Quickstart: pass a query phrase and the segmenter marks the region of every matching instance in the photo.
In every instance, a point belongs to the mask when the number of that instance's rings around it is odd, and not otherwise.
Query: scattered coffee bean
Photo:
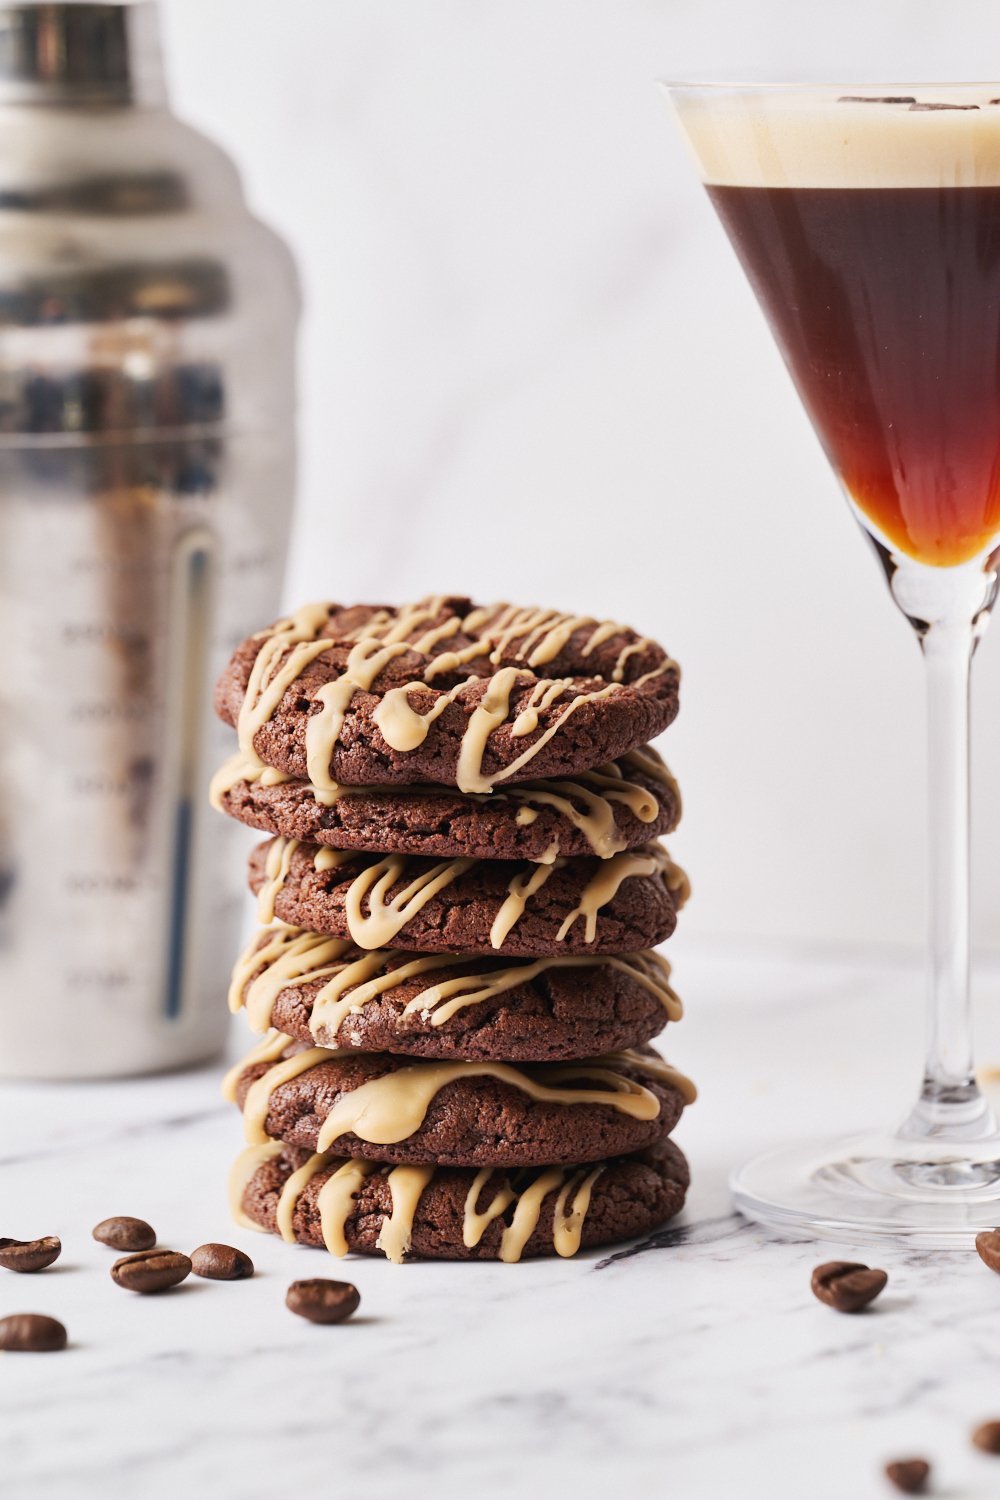
[[[51,1317],[42,1314],[22,1313],[0,1318],[0,1351],[17,1352],[52,1352],[65,1349],[67,1341],[67,1331],[63,1324]]]
[[[186,1255],[168,1250],[146,1250],[117,1260],[111,1268],[111,1276],[118,1285],[126,1289],[141,1293],[156,1293],[177,1285],[189,1275],[192,1269],[192,1262]]]
[[[57,1236],[46,1236],[32,1241],[21,1241],[9,1238],[0,1238],[0,1267],[17,1272],[27,1273],[39,1271],[52,1264],[61,1253],[61,1242]]]
[[[94,1239],[116,1250],[129,1251],[137,1251],[151,1249],[156,1243],[156,1233],[150,1225],[141,1219],[125,1216],[106,1218],[91,1231]]]
[[[887,1283],[888,1277],[885,1271],[868,1267],[860,1263],[834,1261],[819,1265],[812,1272],[811,1289],[819,1300],[841,1312],[852,1313],[860,1311],[879,1295]]]
[[[930,1472],[929,1462],[919,1458],[890,1462],[885,1468],[886,1477],[894,1487],[905,1494],[920,1494],[925,1492]]]
[[[981,1450],[992,1455],[1000,1456],[1000,1421],[992,1420],[982,1424],[975,1429],[972,1434],[972,1443]]]
[[[195,1275],[205,1278],[230,1281],[248,1278],[254,1274],[254,1264],[246,1253],[232,1246],[216,1243],[207,1243],[194,1250],[191,1255],[191,1267]]]
[[[990,1270],[1000,1273],[1000,1230],[995,1229],[981,1232],[976,1236],[975,1245],[980,1258]]]
[[[353,1315],[360,1303],[360,1295],[355,1286],[349,1283],[321,1278],[295,1281],[289,1286],[286,1296],[286,1306],[294,1313],[316,1323],[332,1324],[341,1322]]]

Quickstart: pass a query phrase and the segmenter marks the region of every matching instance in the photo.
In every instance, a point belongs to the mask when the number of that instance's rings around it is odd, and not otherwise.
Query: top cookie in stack
[[[686,1165],[667,1137],[692,1089],[643,1045],[681,1011],[664,961],[649,949],[670,935],[687,890],[685,877],[654,838],[675,826],[681,809],[676,783],[645,741],[668,727],[678,708],[678,667],[657,644],[617,623],[442,595],[404,607],[317,605],[302,610],[239,646],[217,689],[217,710],[239,733],[239,751],[214,778],[212,799],[232,817],[275,836],[251,856],[250,879],[265,926],[236,967],[230,999],[258,1029],[279,1028],[232,1078],[254,1148],[238,1169],[238,1209],[263,1227],[333,1248],[513,1259],[633,1234],[679,1209],[686,1185]],[[364,1067],[345,1065],[350,1050],[368,1053]],[[397,1173],[423,1172],[405,1194]]]

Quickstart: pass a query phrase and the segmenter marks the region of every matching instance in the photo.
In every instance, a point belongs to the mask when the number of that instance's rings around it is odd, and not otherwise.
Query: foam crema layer
[[[1000,83],[996,84],[808,88],[672,88],[669,93],[705,183],[711,186],[828,188],[894,188],[1000,186]]]

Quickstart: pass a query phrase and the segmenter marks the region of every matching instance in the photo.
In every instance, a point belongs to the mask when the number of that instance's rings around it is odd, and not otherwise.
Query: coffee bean
[[[980,1258],[990,1270],[1000,1273],[1000,1230],[995,1229],[978,1233],[975,1241],[976,1249]]]
[[[972,1443],[981,1450],[992,1455],[1000,1456],[1000,1421],[994,1420],[985,1422],[975,1429],[972,1435]]]
[[[869,1304],[884,1289],[888,1279],[887,1273],[879,1269],[872,1269],[860,1263],[834,1261],[819,1265],[812,1272],[811,1289],[819,1300],[841,1312],[852,1313],[859,1311]]]
[[[891,1462],[885,1466],[886,1478],[900,1491],[908,1494],[924,1494],[930,1473],[930,1466],[928,1462],[919,1458]]]
[[[186,1255],[168,1250],[147,1250],[117,1260],[111,1268],[111,1275],[116,1283],[126,1289],[142,1293],[153,1293],[162,1291],[177,1285],[189,1275],[192,1269],[192,1262]]]
[[[124,1216],[106,1218],[91,1231],[94,1239],[116,1250],[131,1251],[138,1251],[150,1249],[156,1244],[156,1233],[150,1225],[140,1219]]]
[[[0,1351],[17,1352],[52,1352],[65,1349],[67,1341],[67,1332],[63,1324],[51,1317],[42,1314],[22,1313],[0,1318]]]
[[[0,1238],[0,1266],[13,1271],[27,1273],[39,1271],[52,1264],[61,1253],[61,1243],[58,1237],[48,1236],[30,1241],[21,1241],[9,1238]]]
[[[315,1278],[293,1282],[289,1287],[286,1296],[286,1306],[294,1313],[316,1323],[332,1324],[341,1322],[353,1315],[360,1303],[360,1295],[353,1284],[329,1279]]]
[[[234,1247],[217,1243],[207,1243],[194,1250],[191,1255],[191,1267],[195,1275],[205,1278],[230,1281],[248,1278],[254,1274],[254,1264],[246,1253]]]

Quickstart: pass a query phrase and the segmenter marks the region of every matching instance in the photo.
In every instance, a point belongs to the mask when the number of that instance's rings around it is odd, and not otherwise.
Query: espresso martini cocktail
[[[894,600],[916,629],[927,664],[930,780],[930,990],[927,1063],[919,1099],[900,1129],[825,1143],[784,1147],[741,1168],[733,1179],[737,1205],[761,1221],[824,1233],[903,1236],[929,1244],[952,1244],[1000,1220],[1000,1133],[974,1079],[969,1011],[968,692],[970,658],[996,596],[1000,524],[1000,85],[761,86],[677,84],[667,88],[707,190],[772,328],[799,395],[863,529],[879,553]]]
[[[726,126],[709,111],[685,110],[684,119],[708,190],[768,318],[816,430],[853,501],[877,533],[908,556],[932,565],[949,566],[975,558],[1000,530],[1000,106],[985,89],[978,103],[949,101],[946,96],[921,104],[911,93],[866,99],[839,96],[810,118],[791,95],[770,96],[765,107],[749,113],[735,105]],[[831,111],[843,144],[833,157],[825,134]]]

